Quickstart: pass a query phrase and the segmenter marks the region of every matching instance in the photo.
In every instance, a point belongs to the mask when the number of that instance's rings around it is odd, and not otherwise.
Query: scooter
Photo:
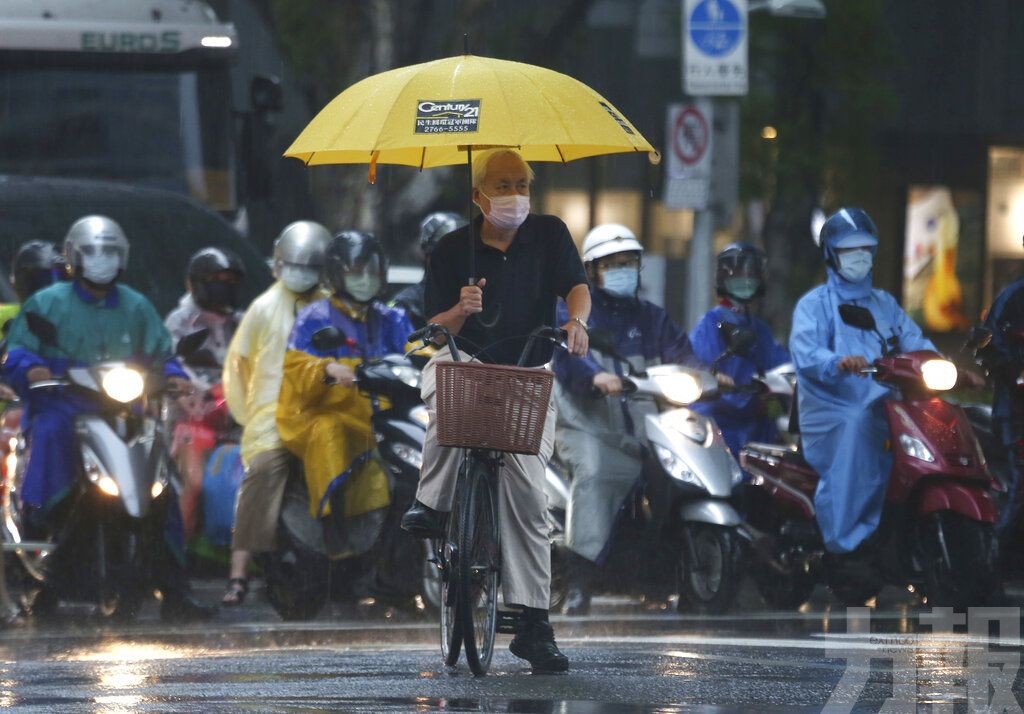
[[[686,407],[701,399],[713,399],[720,389],[714,374],[676,365],[660,365],[637,371],[628,359],[616,353],[614,338],[597,329],[591,331],[591,346],[623,364],[629,376],[623,378],[623,398],[655,401],[660,413],[645,416],[646,440],[641,481],[625,504],[603,572],[601,587],[621,591],[624,583],[636,584],[644,592],[679,592],[678,610],[723,613],[733,605],[742,576],[741,518],[734,504],[735,490],[744,476],[714,421]],[[728,350],[719,361],[733,353]]]
[[[389,473],[392,498],[377,540],[369,552],[374,589],[394,597],[419,594],[430,585],[425,579],[424,551],[420,541],[411,537],[399,528],[400,516],[412,505],[417,487],[428,414],[420,399],[420,370],[407,356],[388,355],[378,359],[365,359],[356,368],[356,386],[375,400],[383,398],[388,402],[387,408],[375,409],[372,422],[380,459]],[[308,490],[300,469],[294,469],[287,484],[278,521],[278,550],[258,557],[264,573],[268,600],[284,621],[312,619],[325,605],[330,594],[332,563],[329,557],[325,529],[332,526],[310,516]],[[314,345],[326,352],[333,350],[347,339],[335,328],[323,328],[313,336]],[[409,577],[413,574],[421,574],[421,578]]]
[[[29,448],[22,437],[6,457],[2,533],[7,549],[13,549],[28,581],[27,590],[34,591],[33,610],[39,612],[54,608],[61,599],[95,603],[100,616],[132,618],[151,589],[154,555],[162,539],[173,468],[167,449],[167,438],[154,406],[175,395],[162,388],[160,375],[148,374],[122,362],[106,362],[94,366],[68,369],[67,377],[36,382],[29,387],[31,392],[54,391],[83,397],[93,403],[96,412],[75,417],[76,445],[80,460],[68,494],[43,522],[26,523],[20,495]],[[43,344],[61,351],[56,326],[38,314],[26,313],[29,328]],[[179,347],[185,351],[195,346],[187,343]]]
[[[851,305],[840,305],[840,315],[846,324],[879,335],[885,355],[864,371],[894,390],[885,403],[894,457],[881,524],[875,534],[854,555],[837,558],[826,554],[815,516],[814,496],[819,477],[804,459],[799,447],[753,443],[742,449],[740,462],[752,478],[753,498],[745,526],[751,533],[759,560],[753,572],[762,595],[771,607],[793,609],[806,600],[817,581],[824,579],[836,596],[847,605],[862,605],[888,584],[920,590],[932,606],[964,607],[982,603],[999,586],[996,565],[997,544],[992,530],[997,514],[988,492],[992,478],[964,410],[938,396],[958,383],[957,367],[930,350],[896,355],[879,332],[869,310]]]

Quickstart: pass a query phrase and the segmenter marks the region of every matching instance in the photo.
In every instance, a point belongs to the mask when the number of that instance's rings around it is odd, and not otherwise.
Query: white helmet
[[[83,254],[107,246],[112,246],[118,255],[118,270],[124,270],[128,262],[129,245],[128,240],[121,226],[115,221],[105,216],[97,215],[89,215],[76,220],[69,229],[64,242],[65,259],[73,271],[81,267]]]
[[[583,260],[585,264],[610,255],[622,252],[637,252],[642,254],[643,248],[633,232],[627,227],[620,224],[609,223],[596,226],[588,232],[583,243]]]

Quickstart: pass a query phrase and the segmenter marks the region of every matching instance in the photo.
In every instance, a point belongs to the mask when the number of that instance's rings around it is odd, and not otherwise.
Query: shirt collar
[[[521,246],[533,242],[535,238],[535,232],[529,228],[534,215],[531,212],[526,218],[515,234],[514,238],[505,252],[512,250],[513,246]],[[476,217],[473,222],[473,235],[476,247],[501,252],[497,249],[484,243],[482,239],[482,227],[484,219],[482,214]]]
[[[115,283],[103,298],[97,298],[82,285],[80,280],[73,281],[73,288],[76,295],[84,302],[90,305],[98,305],[104,308],[116,308],[119,304],[119,294],[118,287]]]

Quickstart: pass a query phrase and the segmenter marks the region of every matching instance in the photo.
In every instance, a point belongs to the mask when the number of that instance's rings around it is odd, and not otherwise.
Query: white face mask
[[[378,276],[367,272],[359,274],[347,274],[344,279],[344,283],[346,292],[359,302],[368,302],[376,296],[380,289],[381,282]]]
[[[621,268],[610,268],[601,273],[601,288],[611,294],[620,297],[635,297],[639,282],[639,271],[632,267],[623,267]]]
[[[114,281],[120,270],[120,257],[116,253],[109,255],[100,251],[100,255],[86,256],[81,256],[82,276],[87,280],[97,285],[106,285]]]
[[[530,197],[517,194],[508,196],[489,197],[481,191],[482,195],[490,200],[490,212],[486,213],[485,217],[492,225],[501,230],[516,230],[525,220],[530,211]]]
[[[865,278],[870,273],[873,263],[873,256],[869,250],[857,250],[838,255],[839,261],[839,275],[849,282],[855,283],[859,282]]]
[[[304,293],[308,291],[318,284],[320,273],[319,269],[302,266],[288,265],[284,265],[280,271],[280,278],[285,287],[296,293]]]

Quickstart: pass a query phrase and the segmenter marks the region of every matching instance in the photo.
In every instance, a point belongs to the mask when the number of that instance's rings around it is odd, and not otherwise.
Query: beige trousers
[[[255,552],[268,552],[276,549],[278,522],[285,488],[296,458],[284,447],[263,452],[255,456],[247,467],[238,491],[235,509],[235,523],[232,533],[232,549]]]
[[[548,609],[550,600],[550,547],[546,520],[547,498],[544,488],[545,466],[553,451],[555,415],[553,399],[548,408],[540,453],[535,456],[519,454],[503,454],[503,465],[498,481],[498,511],[502,564],[502,590],[505,604]],[[425,367],[422,376],[421,394],[429,411],[430,419],[425,438],[423,461],[417,495],[419,501],[436,510],[447,512],[451,510],[463,450],[438,446],[437,441],[435,400],[435,361],[451,360],[449,350],[445,348],[438,352]]]

